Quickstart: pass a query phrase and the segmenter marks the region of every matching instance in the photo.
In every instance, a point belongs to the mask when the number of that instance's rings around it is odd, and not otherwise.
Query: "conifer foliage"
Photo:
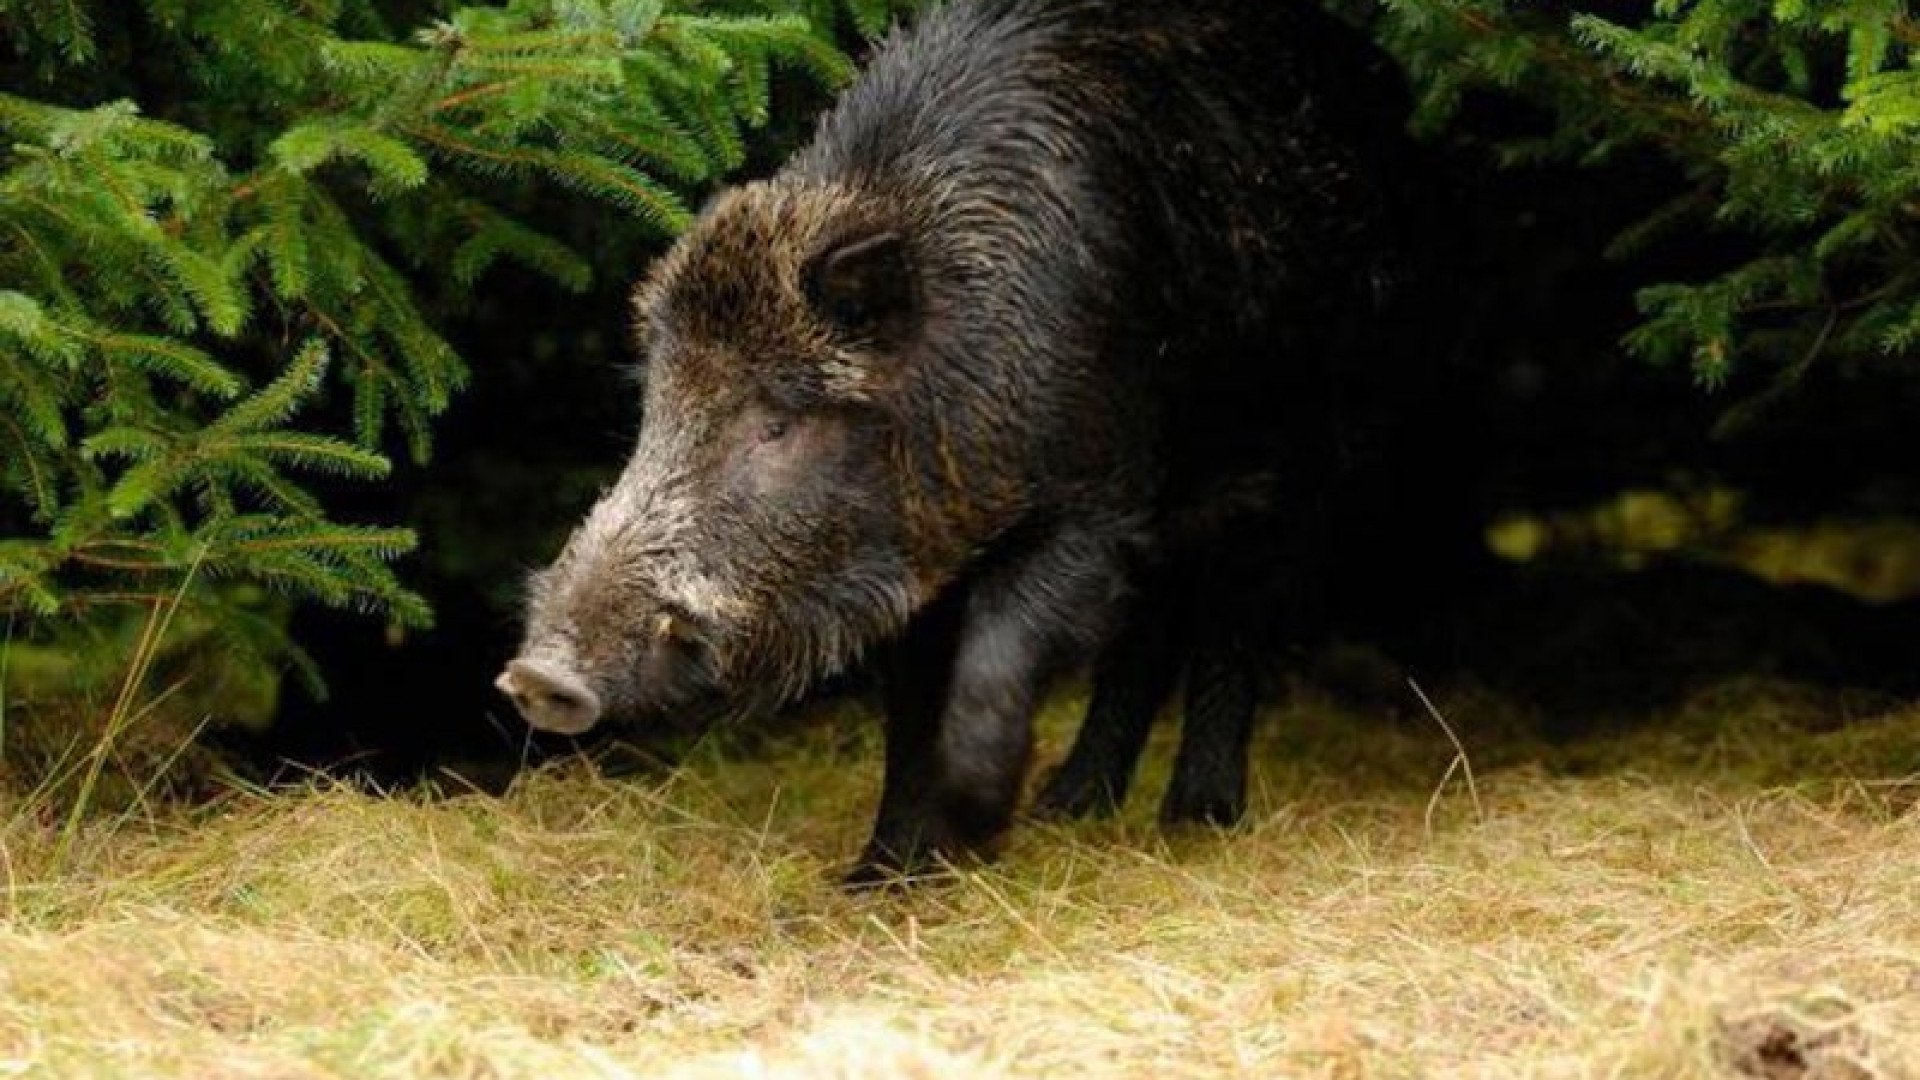
[[[0,213],[0,616],[12,629],[103,626],[172,596],[225,613],[212,621],[227,631],[272,635],[274,620],[252,617],[275,595],[376,612],[407,626],[432,615],[388,565],[415,542],[408,530],[338,521],[312,489],[316,476],[376,480],[388,472],[391,449],[426,458],[434,420],[471,376],[419,297],[484,290],[488,268],[510,259],[577,290],[587,285],[593,263],[515,211],[526,192],[561,191],[669,235],[688,219],[687,195],[743,163],[746,131],[767,122],[773,72],[784,67],[832,84],[851,71],[832,34],[842,16],[869,34],[890,21],[900,0],[522,0],[470,6],[365,0],[0,0]]]
[[[1650,149],[1677,163],[1686,179],[1665,205],[1617,242],[1622,253],[1682,230],[1712,230],[1726,258],[1693,280],[1649,284],[1638,293],[1643,320],[1625,344],[1654,362],[1687,362],[1703,385],[1719,388],[1737,373],[1764,387],[1750,405],[1791,391],[1815,363],[1868,365],[1898,362],[1920,344],[1920,266],[1912,254],[1920,238],[1920,153],[1920,24],[1903,0],[1669,0],[1541,5],[1518,0],[1386,0],[1380,32],[1424,86],[1423,120],[1440,127],[1468,91],[1491,88],[1546,107],[1556,120],[1552,134],[1504,147],[1515,162],[1557,157],[1604,165],[1625,148]]]

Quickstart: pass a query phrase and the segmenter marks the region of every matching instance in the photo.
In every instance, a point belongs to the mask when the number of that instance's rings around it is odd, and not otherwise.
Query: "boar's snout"
[[[498,678],[495,685],[508,696],[525,719],[535,729],[562,734],[579,734],[591,729],[600,718],[602,707],[599,697],[578,678],[554,665],[518,658],[511,662]]]
[[[658,605],[635,599],[633,606],[653,606],[653,615],[636,617],[620,611],[618,620],[557,619],[553,610],[544,611],[516,657],[495,680],[495,687],[508,696],[528,723],[537,730],[576,736],[606,722],[632,727],[710,720],[728,701],[716,654],[706,634],[689,616],[660,611]]]

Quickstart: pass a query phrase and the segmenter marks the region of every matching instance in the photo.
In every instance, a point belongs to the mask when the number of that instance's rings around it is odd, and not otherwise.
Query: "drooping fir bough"
[[[784,65],[831,84],[849,73],[833,43],[835,0],[528,0],[463,6],[375,0],[139,0],[0,0],[0,361],[0,615],[12,643],[107,630],[177,594],[234,644],[264,656],[279,649],[276,596],[368,610],[412,626],[431,614],[388,565],[415,542],[408,530],[339,521],[311,490],[312,477],[381,478],[396,439],[417,460],[429,454],[433,421],[471,376],[424,297],[486,292],[488,267],[509,259],[579,290],[596,268],[525,214],[529,201],[563,192],[667,236],[688,220],[685,195],[742,164],[745,131],[768,121],[771,72]],[[860,31],[878,32],[898,0],[862,0],[844,5]]]
[[[1632,350],[1654,361],[1689,363],[1702,384],[1719,388],[1738,372],[1764,388],[1757,402],[1791,391],[1813,364],[1903,364],[1920,342],[1920,110],[1920,20],[1902,0],[1660,0],[1656,3],[1543,5],[1508,0],[1384,0],[1379,32],[1425,86],[1425,120],[1437,128],[1470,88],[1494,88],[1547,108],[1557,123],[1550,135],[1505,147],[1511,160],[1565,158],[1603,166],[1625,147],[1651,148],[1681,166],[1686,180],[1644,224],[1618,239],[1622,251],[1684,231],[1708,231],[1725,253],[1716,272],[1690,280],[1648,283],[1638,294],[1643,320],[1626,341]]]

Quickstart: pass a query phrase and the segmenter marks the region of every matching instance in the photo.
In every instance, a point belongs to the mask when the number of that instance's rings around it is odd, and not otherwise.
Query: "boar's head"
[[[556,562],[530,579],[523,648],[496,682],[536,729],[578,734],[606,718],[630,720],[696,712],[714,703],[765,705],[791,697],[901,628],[987,538],[1015,516],[1021,485],[996,452],[996,389],[964,374],[951,340],[941,346],[941,298],[928,285],[930,260],[911,213],[898,203],[823,185],[777,180],[730,191],[709,208],[637,291],[635,307],[644,368],[643,418],[636,448],[623,473],[570,538]]]

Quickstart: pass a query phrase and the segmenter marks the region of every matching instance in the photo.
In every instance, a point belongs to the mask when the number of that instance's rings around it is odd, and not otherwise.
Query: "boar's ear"
[[[812,259],[803,275],[803,288],[808,302],[817,314],[841,332],[857,338],[884,344],[897,343],[913,329],[919,314],[918,286],[904,239],[895,231],[860,233],[829,243]]]

